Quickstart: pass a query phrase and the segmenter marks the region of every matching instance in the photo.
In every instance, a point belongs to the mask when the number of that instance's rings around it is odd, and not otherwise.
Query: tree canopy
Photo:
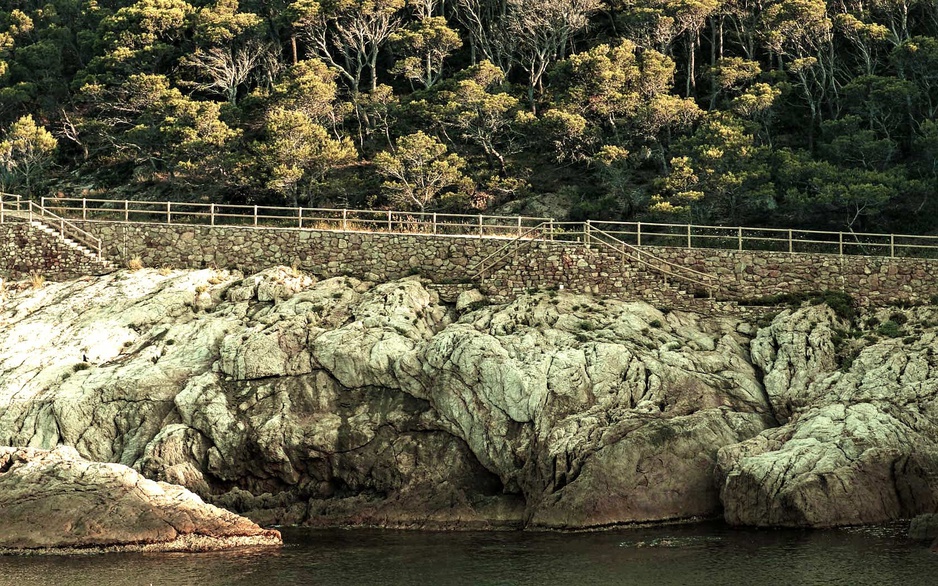
[[[35,197],[52,193],[127,198],[498,212],[551,201],[550,215],[575,218],[634,219],[938,234],[938,7],[934,2],[785,0],[181,0],[18,0],[0,6],[0,188]]]

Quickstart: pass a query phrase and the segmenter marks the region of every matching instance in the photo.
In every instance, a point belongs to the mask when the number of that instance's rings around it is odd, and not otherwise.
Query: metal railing
[[[63,240],[68,238],[90,249],[98,260],[103,260],[102,253],[102,240],[42,206],[32,201],[27,201],[27,218],[30,223],[36,221],[45,224],[58,231],[59,235]]]
[[[32,226],[34,222],[42,224],[57,232],[60,239],[64,240],[68,239],[79,244],[90,250],[98,260],[103,260],[102,253],[102,240],[68,220],[54,213],[43,206],[31,200],[25,200],[20,196],[14,194],[0,193],[0,223],[5,223],[11,221],[25,221],[28,225]]]
[[[588,229],[597,229],[625,244],[637,247],[650,246],[825,254],[893,257],[938,258],[938,236],[909,235],[658,223],[589,221],[584,223],[560,222],[544,217],[448,214],[424,212],[311,208],[172,202],[155,202],[82,198],[42,198],[42,208],[73,220],[286,228],[468,236],[475,237],[518,238],[533,228],[541,227],[541,233],[536,239],[582,241]],[[6,200],[0,199],[0,214],[5,200],[8,212],[14,204],[20,208],[24,205],[18,196],[6,195]]]
[[[629,244],[602,230],[595,227],[589,221],[585,223],[584,233],[586,245],[600,244],[614,251],[620,255],[647,267],[658,273],[675,279],[704,290],[708,297],[712,297],[714,292],[727,285],[712,275],[683,266],[658,257]]]
[[[471,268],[470,271],[474,278],[484,280],[486,272],[492,269],[505,259],[537,241],[544,240],[552,234],[551,230],[548,223],[542,223],[519,235],[509,242],[484,258]]]
[[[5,223],[7,219],[8,212],[17,212],[21,210],[22,204],[22,197],[18,195],[0,192],[0,224]]]
[[[726,249],[742,251],[771,251],[775,252],[870,256],[927,258],[938,258],[938,237],[894,234],[843,232],[766,228],[712,226],[635,222],[600,222],[590,221],[591,225],[636,246],[649,246]]]
[[[362,210],[170,202],[156,202],[78,198],[42,198],[43,206],[70,218],[92,221],[160,223],[165,224],[189,224],[215,226],[234,226],[380,232],[487,237],[516,237],[533,226],[552,222],[551,218],[519,216],[470,215],[386,210]]]

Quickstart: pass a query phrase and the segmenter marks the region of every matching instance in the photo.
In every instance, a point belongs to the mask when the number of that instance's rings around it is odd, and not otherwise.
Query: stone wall
[[[287,229],[182,225],[75,222],[104,241],[106,257],[122,264],[138,255],[147,267],[199,268],[209,266],[255,271],[279,264],[293,265],[322,276],[352,275],[380,282],[418,273],[439,283],[476,282],[472,268],[510,242],[506,239]],[[813,254],[649,247],[644,249],[666,260],[718,277],[725,286],[721,298],[742,300],[795,291],[832,290],[848,292],[865,304],[927,301],[938,292],[938,260],[875,258]],[[577,243],[538,242],[525,245],[484,276],[484,290],[496,299],[507,299],[528,289],[560,288],[630,299],[643,299],[659,306],[690,308],[709,302],[694,298],[690,284],[668,281],[638,264],[624,262],[617,256],[591,250]]]
[[[748,298],[803,291],[836,290],[850,294],[863,304],[880,305],[898,302],[927,302],[938,293],[938,260],[926,259],[850,256],[799,253],[734,251],[728,250],[645,247],[650,253],[677,264],[719,277],[720,281],[739,290],[737,297]]]
[[[40,230],[34,229],[22,222],[0,223],[0,277],[11,280],[18,280],[27,278],[34,272],[49,280],[62,280],[107,272],[107,268],[93,258],[79,250],[66,244],[56,237]]]

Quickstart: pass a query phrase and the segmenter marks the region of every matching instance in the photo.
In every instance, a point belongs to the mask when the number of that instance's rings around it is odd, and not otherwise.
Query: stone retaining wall
[[[278,264],[293,265],[323,276],[348,274],[376,281],[420,274],[442,284],[473,281],[472,267],[510,242],[506,239],[289,229],[93,222],[75,222],[104,241],[106,257],[122,264],[134,256],[140,256],[145,266],[236,268],[252,272]],[[749,299],[782,293],[827,289],[847,292],[866,304],[927,301],[938,292],[938,261],[930,260],[722,250],[645,247],[649,252],[675,263],[717,276],[735,290],[725,298]],[[704,301],[693,299],[688,286],[678,282],[668,283],[659,275],[610,254],[596,252],[576,243],[538,242],[523,247],[484,278],[484,289],[496,299],[508,299],[528,289],[560,288],[630,299],[643,299],[659,306],[691,308]]]
[[[34,272],[49,280],[64,280],[89,275],[101,274],[107,270],[93,258],[66,244],[54,236],[36,229],[31,229],[26,223],[18,222],[0,223],[0,277],[11,280],[18,280],[27,278]]]
[[[938,260],[902,258],[847,256],[817,254],[652,247],[644,247],[651,253],[663,259],[718,277],[722,282],[734,285],[740,290],[741,296],[750,298],[803,291],[835,290],[847,293],[859,300],[862,304],[879,305],[901,302],[919,303],[928,301],[938,293]]]

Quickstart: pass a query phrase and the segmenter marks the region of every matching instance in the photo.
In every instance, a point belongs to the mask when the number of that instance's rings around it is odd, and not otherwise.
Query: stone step
[[[99,256],[90,248],[70,238],[63,236],[60,231],[49,225],[37,220],[33,219],[29,223],[30,227],[41,231],[55,237],[71,248],[78,251],[84,256],[92,259],[104,268],[111,269],[117,269],[114,264]]]

